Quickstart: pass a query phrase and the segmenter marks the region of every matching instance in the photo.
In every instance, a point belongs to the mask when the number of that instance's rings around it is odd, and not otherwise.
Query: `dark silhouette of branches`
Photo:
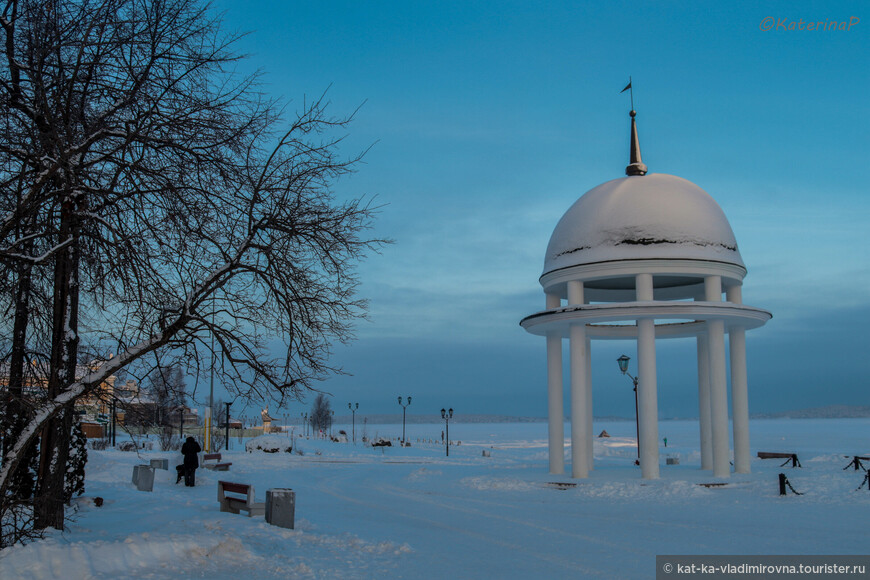
[[[62,527],[61,494],[73,405],[123,368],[144,376],[157,367],[178,366],[193,374],[220,358],[216,371],[234,396],[296,398],[316,381],[341,370],[329,363],[330,345],[352,339],[352,322],[365,314],[365,301],[356,296],[355,265],[384,241],[368,234],[377,208],[365,199],[337,199],[331,188],[337,179],[353,171],[362,155],[342,156],[339,146],[352,116],[332,117],[326,95],[303,103],[292,115],[259,92],[256,78],[235,75],[234,36],[222,33],[219,20],[197,0],[6,0],[0,18],[0,33],[5,49],[0,63],[0,261],[9,268],[0,281],[0,299],[9,311],[33,315],[37,302],[47,305],[42,317],[18,318],[18,327],[3,330],[13,353],[42,348],[50,362],[45,397],[28,399],[8,429],[0,473],[0,501],[28,448],[39,440],[43,503],[37,502],[36,525]]]

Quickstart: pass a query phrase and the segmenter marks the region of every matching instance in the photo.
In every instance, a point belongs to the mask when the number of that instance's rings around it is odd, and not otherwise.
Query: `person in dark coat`
[[[193,437],[188,437],[181,449],[184,459],[183,464],[184,468],[185,486],[195,487],[195,470],[199,467],[198,456],[202,449]]]

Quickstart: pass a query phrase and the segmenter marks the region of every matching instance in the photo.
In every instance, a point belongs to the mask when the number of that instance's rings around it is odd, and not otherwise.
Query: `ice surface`
[[[362,445],[296,438],[296,444],[305,454],[247,452],[236,437],[222,456],[233,464],[229,473],[198,470],[196,488],[175,485],[175,471],[156,470],[153,493],[138,492],[129,481],[133,466],[159,456],[175,460],[172,452],[89,451],[86,494],[76,502],[78,511],[67,533],[51,533],[46,540],[0,551],[0,579],[210,578],[219,580],[239,578],[653,578],[656,554],[867,554],[866,511],[870,504],[870,490],[857,490],[865,472],[843,469],[851,454],[870,454],[870,419],[814,420],[752,420],[752,451],[796,452],[804,468],[780,468],[780,461],[752,459],[752,475],[732,475],[724,488],[706,488],[697,484],[717,481],[700,467],[696,421],[661,421],[660,435],[667,438],[659,480],[643,481],[635,465],[634,422],[596,422],[594,433],[606,428],[612,437],[595,440],[595,469],[586,481],[547,473],[547,423],[497,424],[451,424],[450,435],[462,444],[451,447],[448,459],[439,440],[443,425],[408,425],[409,447],[372,448]],[[264,519],[218,512],[217,479],[252,483],[260,500],[271,487],[290,487],[296,491],[296,530],[268,526]],[[782,471],[802,495],[778,496],[777,474]],[[400,437],[402,425],[369,425],[381,437]],[[664,465],[665,454],[678,454],[681,465]],[[106,500],[101,508],[93,505],[95,495]]]

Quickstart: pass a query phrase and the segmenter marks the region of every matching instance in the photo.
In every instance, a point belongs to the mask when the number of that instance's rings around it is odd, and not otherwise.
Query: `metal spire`
[[[629,84],[621,91],[629,90],[630,92],[632,109],[630,110],[631,124],[630,147],[630,163],[626,168],[625,173],[629,176],[644,176],[648,171],[647,166],[642,162],[635,117],[637,113],[634,109],[633,102],[633,90],[630,76]]]

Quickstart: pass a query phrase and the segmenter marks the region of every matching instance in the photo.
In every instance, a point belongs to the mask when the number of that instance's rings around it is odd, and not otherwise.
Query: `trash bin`
[[[291,529],[294,529],[295,521],[295,492],[290,488],[274,488],[266,491],[265,514],[265,519],[268,524]]]
[[[168,459],[162,458],[156,459],[150,459],[150,466],[155,469],[168,470]]]
[[[154,470],[151,466],[143,464],[134,466],[133,475],[133,482],[139,491],[153,491]]]

